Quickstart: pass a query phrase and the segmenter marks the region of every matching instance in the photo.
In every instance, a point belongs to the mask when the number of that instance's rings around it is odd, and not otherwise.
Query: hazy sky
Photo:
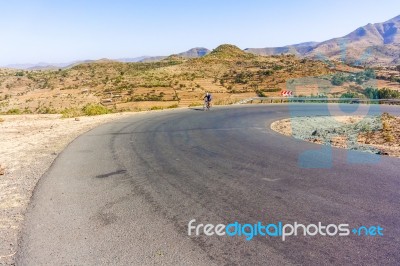
[[[0,65],[19,63],[28,63],[47,62],[54,63],[85,59],[136,57],[144,55],[167,55],[184,51],[194,47],[205,47],[211,49],[223,43],[235,44],[243,49],[249,47],[272,47],[308,41],[320,41],[344,35],[355,29],[368,23],[382,22],[400,14],[400,4],[398,0],[363,1],[359,0],[345,1],[295,1],[281,0],[261,1],[196,0],[167,1],[157,0],[130,1],[114,0],[107,1],[99,0],[94,1],[62,0],[22,0],[16,1],[0,0]]]

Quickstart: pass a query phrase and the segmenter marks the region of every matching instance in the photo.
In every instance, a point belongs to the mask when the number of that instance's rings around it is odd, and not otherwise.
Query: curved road
[[[273,121],[292,115],[319,115],[327,113],[327,105],[293,105],[267,105],[217,108],[208,113],[195,110],[177,110],[137,115],[100,126],[77,138],[58,157],[36,187],[27,216],[17,256],[17,265],[97,265],[101,264],[140,265],[156,264],[175,265],[289,265],[294,264],[317,265],[335,264],[396,265],[400,264],[400,159],[372,155],[380,161],[368,164],[348,164],[346,150],[332,149],[332,165],[327,168],[302,168],[299,163],[300,154],[308,150],[315,150],[312,160],[323,164],[329,160],[329,154],[321,152],[321,146],[280,135],[269,128]],[[292,236],[283,241],[278,237],[256,237],[248,242],[242,237],[188,236],[188,222],[196,218],[196,223],[255,223],[259,221],[266,223],[311,223],[334,224],[349,223],[350,227],[379,225],[384,228],[384,236],[371,237],[351,235],[346,237]],[[387,106],[382,108],[399,115],[400,108]],[[354,105],[346,105],[344,109],[353,109]],[[366,154],[356,153],[356,158]]]

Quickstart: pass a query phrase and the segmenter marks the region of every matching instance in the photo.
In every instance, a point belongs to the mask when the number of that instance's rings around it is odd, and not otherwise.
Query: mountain
[[[74,66],[79,64],[95,62],[97,60],[76,60],[78,61],[74,61],[66,63],[48,63],[42,62],[35,64],[12,64],[4,66],[6,68],[16,69],[25,70],[47,70],[62,69]],[[103,59],[102,59],[100,60],[105,60]]]
[[[46,70],[57,69],[61,68],[61,69],[70,67],[78,65],[78,64],[94,62],[99,60],[78,60],[73,62],[63,63],[55,63],[53,64],[42,62],[35,64],[12,64],[4,66],[6,68],[18,69],[27,70]],[[110,59],[113,61],[125,63],[134,62],[154,62],[161,61],[169,56],[139,56],[141,57],[130,58],[126,58]],[[175,55],[184,58],[198,58],[206,55],[211,52],[209,49],[201,47],[196,47],[184,52]],[[100,61],[109,60],[107,59],[100,59]]]
[[[69,65],[71,63],[61,63],[53,64],[42,62],[35,64],[12,64],[4,66],[6,68],[18,69],[31,70],[48,70],[52,69],[63,68]]]
[[[400,15],[385,22],[365,25],[342,37],[335,38],[321,42],[307,42],[279,47],[253,48],[247,48],[243,50],[248,54],[267,55],[290,54],[313,59],[326,59],[337,60],[356,65],[370,65],[374,66],[385,65],[396,65],[400,64]],[[200,58],[209,55],[211,57],[223,57],[235,55],[234,57],[239,55],[244,56],[244,52],[235,46],[223,46],[223,45],[211,51],[206,48],[200,47],[193,48],[189,50],[175,55],[184,58]],[[46,63],[30,64],[16,64],[4,66],[9,68],[33,70],[38,69],[50,69],[67,68],[81,63],[92,62],[96,60],[86,60],[66,63],[50,64]],[[140,56],[142,57],[113,59],[113,61],[122,62],[152,62],[161,61],[169,56]]]
[[[311,51],[317,44],[318,46],[318,42],[305,42],[305,43],[283,46],[284,47],[258,48],[248,48],[244,49],[244,51],[255,54],[262,55],[267,55],[288,54],[294,54],[302,56],[306,53]]]
[[[353,64],[382,65],[391,65],[400,64],[400,15],[385,22],[365,25],[342,37],[332,39],[319,43],[311,42],[285,46],[284,47],[262,48],[248,48],[244,50],[247,52],[262,55],[271,55],[285,53],[293,54],[314,59],[325,59],[323,58],[338,60]]]
[[[304,54],[308,57],[317,58],[321,55],[325,56],[331,59],[335,59],[348,62],[347,63],[377,65],[392,65],[400,63],[400,16],[396,17],[383,23],[368,24],[355,30],[344,37],[336,38],[320,43],[311,52]]]
[[[210,50],[206,48],[202,47],[196,47],[184,52],[176,54],[176,56],[182,57],[185,58],[197,58],[202,57],[210,53]],[[169,56],[155,56],[151,57],[148,57],[141,60],[138,62],[155,62],[160,61],[168,57]]]
[[[177,55],[186,58],[195,58],[202,57],[210,53],[210,50],[206,48],[200,47],[195,47],[197,48],[193,48],[185,52],[180,53]]]
[[[139,62],[144,60],[150,57],[151,56],[139,56],[141,57],[129,58],[122,58],[114,59],[114,61],[126,63],[131,62]]]
[[[6,68],[18,69],[25,70],[46,70],[63,69],[72,67],[81,64],[85,63],[102,62],[106,61],[127,62],[138,62],[145,59],[146,58],[148,58],[148,56],[144,56],[140,57],[134,58],[129,58],[109,59],[105,58],[96,60],[78,60],[70,62],[64,63],[48,63],[42,62],[35,64],[12,64],[4,66]]]
[[[167,58],[169,56],[150,56],[148,57],[147,57],[137,62],[157,62]]]

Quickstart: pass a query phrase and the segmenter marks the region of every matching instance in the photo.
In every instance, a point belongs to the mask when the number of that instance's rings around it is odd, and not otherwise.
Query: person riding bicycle
[[[211,94],[207,92],[204,98],[205,108],[209,109],[211,105],[211,102],[212,98]]]

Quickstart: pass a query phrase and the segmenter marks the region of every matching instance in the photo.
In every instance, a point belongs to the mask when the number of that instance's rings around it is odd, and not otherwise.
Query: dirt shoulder
[[[16,251],[18,235],[21,227],[25,211],[27,207],[34,188],[37,182],[60,152],[74,139],[81,134],[101,124],[114,120],[136,114],[134,113],[119,113],[98,116],[62,119],[60,115],[14,115],[0,116],[0,236],[0,265],[4,264],[7,265],[13,264],[13,257]]]
[[[363,151],[372,153],[392,156],[400,158],[400,117],[391,116],[390,114],[385,113],[380,116],[335,116],[305,117],[295,117],[288,119],[279,120],[271,124],[271,128],[275,131],[285,135],[311,142],[328,145],[336,147]]]

